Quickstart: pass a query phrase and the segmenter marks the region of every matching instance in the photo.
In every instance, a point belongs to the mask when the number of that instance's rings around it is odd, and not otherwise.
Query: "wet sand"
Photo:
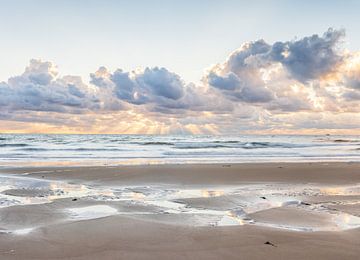
[[[235,259],[358,259],[360,252],[360,163],[274,163],[270,164],[165,165],[102,167],[43,167],[0,169],[0,176],[2,176],[0,218],[0,259]]]

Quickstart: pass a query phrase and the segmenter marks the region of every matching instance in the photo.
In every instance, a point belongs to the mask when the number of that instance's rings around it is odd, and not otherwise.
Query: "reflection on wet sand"
[[[70,218],[77,220],[82,220],[100,218],[109,216],[114,215],[118,212],[116,209],[106,205],[95,205],[93,206],[82,207],[76,208],[70,208],[66,210],[70,213]]]
[[[246,184],[242,185],[201,188],[193,187],[189,188],[173,185],[130,186],[118,186],[88,185],[32,178],[22,175],[0,175],[0,217],[2,213],[1,208],[35,205],[50,203],[70,198],[74,201],[86,202],[88,204],[75,207],[64,204],[62,211],[65,215],[61,221],[85,220],[123,214],[151,219],[151,216],[160,216],[168,222],[176,224],[202,226],[256,225],[298,231],[331,231],[351,229],[360,227],[360,216],[332,209],[329,205],[354,205],[354,196],[360,196],[360,185],[330,187],[310,185],[270,183]],[[6,229],[0,219],[1,233],[26,234],[32,231],[36,227],[19,226],[15,229]],[[290,213],[295,215],[290,221],[282,216]],[[186,216],[180,224],[177,216]],[[317,200],[311,203],[305,202],[310,198]],[[120,206],[128,205],[121,210],[116,209]],[[326,222],[314,221],[318,219],[326,219]],[[351,199],[347,199],[346,195],[352,195]],[[139,207],[135,209],[131,207]]]
[[[208,198],[209,197],[216,197],[224,195],[224,191],[222,190],[202,190],[201,193],[202,193],[202,197]]]

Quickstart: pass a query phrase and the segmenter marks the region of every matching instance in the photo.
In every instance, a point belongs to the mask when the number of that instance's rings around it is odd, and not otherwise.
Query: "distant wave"
[[[6,143],[4,144],[0,144],[0,147],[21,147],[28,146],[28,144],[20,143]]]
[[[162,142],[158,141],[160,142],[150,142],[140,143],[138,144],[149,145],[169,145],[171,146],[176,144],[169,142]]]
[[[318,138],[320,139],[315,139],[316,141],[325,142],[342,143],[356,143],[360,142],[360,139],[336,139],[322,138]]]
[[[26,139],[28,141],[36,141],[38,139],[31,137]]]
[[[50,149],[40,148],[35,148],[27,147],[29,148],[24,148],[18,149],[16,150],[27,151],[47,151]]]
[[[348,139],[337,139],[333,140],[333,142],[340,143],[351,143],[360,142],[360,140]]]
[[[264,142],[248,142],[247,144],[246,142],[242,148],[247,149],[266,148],[271,147],[283,147],[283,145],[278,144],[274,143]]]
[[[61,150],[68,151],[123,151],[123,149],[113,148],[75,148],[73,149],[63,149]]]
[[[217,148],[231,148],[231,146],[216,144],[203,144],[199,143],[201,144],[192,144],[181,146],[183,145],[178,145],[174,148],[179,149],[200,149]]]
[[[62,148],[56,149],[36,148],[33,148],[29,147],[30,148],[24,148],[18,149],[16,150],[27,151],[90,151],[88,152],[95,151],[124,151],[124,149],[114,148],[77,148],[66,148],[60,149]]]
[[[288,144],[272,143],[268,142],[249,142],[229,141],[220,142],[222,141],[216,141],[212,143],[192,143],[185,145],[178,145],[177,144],[176,149],[199,149],[220,148],[236,148],[251,149],[266,148],[275,147],[292,148],[296,147],[296,146]]]
[[[231,143],[229,144],[234,143],[240,143],[240,141],[233,140],[229,140],[227,141],[214,141],[214,143]]]

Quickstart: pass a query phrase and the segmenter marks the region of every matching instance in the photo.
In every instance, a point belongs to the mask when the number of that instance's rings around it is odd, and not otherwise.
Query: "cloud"
[[[123,72],[122,70],[118,70],[113,73],[110,78],[115,85],[115,91],[118,97],[119,98],[133,104],[160,103],[164,104],[181,99],[185,94],[185,87],[183,82],[177,74],[168,71],[167,69],[155,67],[156,68],[147,68],[143,71],[138,73],[132,73],[132,75],[128,72]]]
[[[289,41],[270,43],[261,40],[245,43],[220,64],[216,64],[206,71],[201,82],[197,84],[185,82],[178,74],[162,67],[149,67],[127,71],[120,69],[109,71],[104,65],[90,75],[89,83],[77,76],[60,75],[52,62],[31,60],[29,65],[21,75],[10,78],[5,82],[0,82],[0,129],[17,131],[22,128],[27,129],[50,131],[118,133],[227,133],[237,134],[241,132],[254,133],[260,132],[279,133],[292,133],[298,130],[312,132],[334,129],[351,131],[359,129],[360,101],[360,54],[342,49],[343,30],[330,29],[320,36],[315,34],[311,36]],[[7,122],[14,122],[14,128]]]
[[[225,63],[213,67],[205,77],[204,81],[211,86],[219,90],[230,99],[251,103],[259,103],[268,102],[273,99],[273,94],[267,88],[265,83],[262,79],[260,69],[265,67],[269,64],[264,60],[266,64],[262,64],[263,60],[257,59],[258,55],[268,52],[270,50],[270,46],[262,40],[254,42],[245,44],[238,50],[231,54]]]
[[[242,89],[242,83],[238,76],[235,73],[231,72],[223,76],[220,76],[214,73],[215,72],[210,72],[208,76],[208,83],[212,86],[219,89],[224,90],[233,91],[237,89]]]
[[[91,79],[91,83],[102,89],[106,88],[111,89],[115,97],[122,102],[126,102],[139,107],[138,109],[144,109],[150,112],[157,112],[167,114],[186,113],[190,111],[211,111],[218,110],[222,111],[232,109],[228,104],[219,104],[219,98],[214,95],[216,94],[201,87],[191,84],[187,84],[181,79],[179,75],[169,71],[165,68],[160,68],[156,67],[128,72],[118,69],[112,73],[102,66],[98,71],[90,75]]]
[[[271,49],[267,55],[270,60],[280,62],[290,73],[297,80],[304,82],[315,79],[335,71],[338,66],[342,63],[343,57],[338,50],[339,45],[345,34],[345,30],[335,30],[330,28],[327,32],[324,33],[322,37],[315,34],[309,37],[305,37],[299,40],[284,42],[277,42],[272,45]]]
[[[246,82],[242,81],[237,75],[232,72],[227,73],[223,76],[216,74],[212,72],[207,76],[208,84],[222,91],[224,95],[226,95],[229,99],[238,100],[250,103],[260,103],[267,102],[273,99],[272,93],[260,84],[259,85],[255,82],[251,82],[251,79],[246,79]]]
[[[347,67],[349,67],[345,73],[344,74],[343,84],[348,88],[355,90],[360,91],[360,53],[355,54],[357,55],[352,55],[355,57],[350,57],[348,63],[351,64]]]
[[[346,92],[342,95],[347,101],[360,100],[360,91],[350,91]]]
[[[224,63],[216,65],[210,69],[204,79],[205,83],[221,92],[226,98],[233,101],[250,103],[248,105],[255,105],[274,112],[292,112],[308,110],[312,110],[320,106],[318,102],[327,103],[325,99],[330,96],[322,90],[317,90],[314,86],[333,74],[338,73],[347,56],[340,49],[342,40],[345,34],[343,30],[330,29],[321,36],[315,34],[309,37],[305,37],[297,40],[268,44],[264,40],[260,40],[243,44],[240,48],[232,53]],[[320,102],[319,94],[325,95]],[[352,86],[356,83],[351,80]]]
[[[71,76],[57,77],[57,72],[55,66],[49,62],[43,62],[39,60],[31,60],[30,64],[22,75],[10,78],[7,83],[0,83],[0,105],[2,110],[19,110],[42,111],[53,111],[67,113],[80,113],[84,110],[100,109],[99,100],[96,96],[96,92],[83,83],[81,78],[76,76]]]
[[[294,112],[306,110],[310,110],[311,109],[311,105],[304,99],[303,98],[294,96],[295,97],[288,98],[290,97],[282,97],[278,98],[274,101],[269,103],[266,107],[267,110],[274,111],[279,110],[277,111],[290,112]]]

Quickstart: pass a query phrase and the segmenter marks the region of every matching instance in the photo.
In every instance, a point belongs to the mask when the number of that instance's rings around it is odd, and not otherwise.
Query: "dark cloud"
[[[346,92],[342,95],[346,100],[350,101],[354,101],[359,100],[360,102],[360,91],[348,91]]]
[[[288,112],[293,112],[309,110],[312,108],[308,101],[300,98],[294,97],[280,97],[269,103],[266,107],[267,110],[279,111]]]
[[[224,90],[231,90],[231,91],[242,87],[242,83],[238,77],[237,75],[232,72],[228,73],[227,75],[221,76],[214,74],[216,73],[211,72],[208,76],[208,83],[212,86],[219,89]]]
[[[174,73],[169,72],[166,68],[158,68],[156,67],[152,69],[146,68],[144,72],[136,77],[136,80],[141,87],[148,92],[157,96],[163,97],[174,100],[178,100],[184,96],[184,84],[178,75]]]
[[[267,89],[268,88],[258,87],[244,87],[241,91],[232,93],[236,98],[245,102],[252,103],[263,103],[271,101],[274,98],[272,92]]]
[[[238,75],[239,74],[245,69],[249,69],[254,67],[254,64],[251,63],[249,58],[254,57],[260,57],[267,53],[271,50],[271,45],[267,44],[264,40],[258,40],[258,41],[247,43],[243,45],[240,49],[231,54],[226,63],[226,67],[225,69],[230,72],[232,72]],[[255,67],[260,67],[259,64],[256,64]],[[266,60],[262,58],[263,62],[264,61]]]
[[[131,79],[130,80],[129,73],[127,72],[123,72],[122,70],[118,69],[112,74],[110,78],[111,80],[115,85],[115,93],[119,99],[135,104],[141,104],[146,103],[146,99],[144,95],[139,93],[140,94],[136,94],[137,92],[136,93],[137,86],[135,81]],[[140,92],[143,92],[140,90],[139,88]]]
[[[351,73],[351,75],[348,75],[345,79],[344,85],[349,88],[355,89],[356,90],[360,90],[360,70],[356,73]]]
[[[170,72],[164,68],[147,68],[141,73],[134,74],[132,78],[128,72],[120,70],[115,71],[113,75],[111,75],[111,79],[115,84],[115,91],[118,97],[119,98],[133,104],[159,103],[164,105],[168,104],[170,105],[184,96],[185,92],[185,87],[183,82],[177,74]]]
[[[268,54],[269,59],[275,61],[279,62],[285,66],[294,78],[302,82],[307,82],[305,81],[316,79],[322,76],[335,71],[338,65],[343,61],[343,57],[338,52],[338,46],[345,34],[345,30],[335,30],[330,28],[327,32],[324,33],[322,37],[315,34],[309,37],[306,37],[299,40],[286,42],[277,42],[273,44],[271,49]]]

